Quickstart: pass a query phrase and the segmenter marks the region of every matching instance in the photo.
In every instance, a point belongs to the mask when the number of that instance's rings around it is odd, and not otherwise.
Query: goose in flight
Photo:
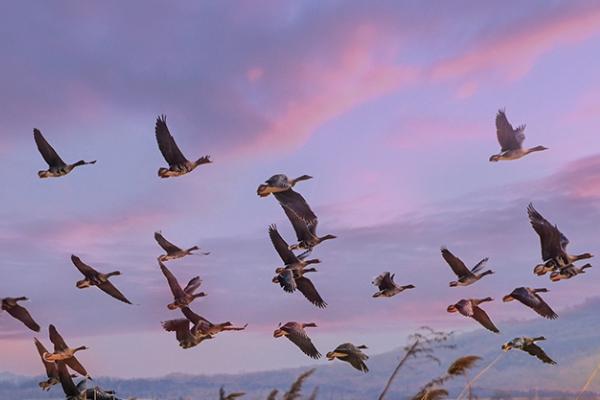
[[[525,136],[524,132],[525,128],[525,124],[514,129],[507,118],[504,110],[499,110],[496,117],[496,128],[498,141],[501,147],[501,152],[498,154],[492,155],[489,160],[491,162],[495,162],[503,160],[517,160],[533,152],[548,150],[543,145],[525,149],[522,147]]]
[[[46,353],[42,356],[44,361],[49,362],[53,362],[62,361],[73,370],[84,377],[89,378],[89,375],[86,370],[81,364],[76,357],[75,354],[79,351],[88,349],[88,347],[84,346],[73,348],[68,347],[66,343],[55,327],[54,325],[49,325],[49,337],[54,346],[54,353]]]
[[[475,319],[478,322],[484,327],[492,332],[499,333],[499,331],[484,310],[478,306],[482,303],[493,301],[493,299],[489,297],[482,299],[463,299],[455,304],[449,306],[446,310],[450,313],[458,312],[464,316]]]
[[[178,341],[181,347],[185,349],[193,347],[205,340],[214,338],[218,333],[229,331],[243,331],[247,326],[247,324],[241,327],[233,326],[230,321],[218,324],[214,324],[197,314],[187,307],[182,307],[181,310],[185,317],[180,319],[169,320],[162,323],[163,329],[169,332],[175,332]]]
[[[81,160],[72,164],[66,164],[60,157],[54,149],[45,139],[42,134],[38,129],[34,129],[34,139],[38,149],[42,156],[49,166],[49,170],[44,170],[38,171],[39,178],[60,177],[68,174],[76,167],[91,164],[95,164],[96,160],[88,162]]]
[[[14,318],[21,322],[30,329],[36,332],[40,332],[40,327],[33,319],[28,311],[25,307],[19,305],[18,302],[30,300],[26,297],[20,297],[14,298],[8,297],[1,299],[0,304],[0,309],[5,311]]]
[[[199,276],[192,278],[188,283],[185,288],[181,287],[176,278],[168,268],[160,261],[158,261],[162,272],[168,283],[174,298],[174,302],[167,305],[167,308],[171,310],[188,306],[195,298],[206,296],[206,293],[202,292],[196,294],[195,292],[200,286],[202,282]]]
[[[199,246],[194,246],[188,249],[182,249],[168,241],[162,236],[161,232],[155,232],[154,237],[159,246],[166,251],[166,254],[159,256],[159,260],[163,262],[180,258],[190,255],[195,254],[191,252],[193,251],[199,250]],[[202,255],[209,255],[209,252],[203,252]]]
[[[506,352],[514,348],[519,349],[526,352],[531,355],[536,357],[543,362],[552,365],[557,363],[549,357],[535,342],[546,340],[544,336],[536,337],[537,338],[521,337],[515,338],[508,342],[502,345],[502,349]]]
[[[83,379],[76,385],[73,380],[73,376],[68,372],[67,366],[64,361],[57,361],[56,366],[58,377],[67,400],[85,400],[88,398],[86,394],[85,385],[86,381],[87,380]]]
[[[318,221],[315,215],[311,220],[310,216],[308,222],[295,211],[296,207],[289,205],[290,196],[283,194],[277,194],[278,198],[285,198],[287,203],[282,203],[282,207],[285,213],[292,225],[297,237],[298,243],[288,247],[292,250],[296,250],[301,249],[306,250],[306,254],[312,251],[312,249],[324,241],[337,238],[337,236],[329,234],[322,236],[318,236],[316,232]],[[294,191],[291,197],[294,197],[294,193],[298,194]],[[310,209],[307,204],[308,211]]]
[[[368,348],[364,345],[356,346],[351,343],[345,343],[340,345],[334,350],[326,354],[326,358],[330,361],[336,359],[336,358],[342,361],[350,363],[354,368],[362,372],[367,373],[369,370],[365,362],[369,357],[361,351]]]
[[[200,165],[210,163],[212,162],[209,156],[204,156],[193,162],[188,160],[182,153],[178,147],[173,137],[170,133],[166,123],[166,116],[162,115],[157,118],[155,128],[155,133],[159,148],[164,158],[169,165],[169,168],[160,167],[158,171],[158,177],[165,178],[174,177],[184,175],[192,171]]]
[[[282,337],[286,337],[306,355],[314,359],[318,359],[322,356],[315,347],[311,340],[306,333],[305,328],[310,327],[317,327],[316,323],[300,323],[292,321],[278,327],[274,332],[273,336],[276,338]]]
[[[81,261],[79,257],[72,255],[71,258],[72,262],[75,266],[84,276],[84,278],[76,283],[77,288],[82,289],[94,286],[98,287],[101,290],[114,298],[128,304],[133,304],[109,281],[109,277],[121,275],[121,271],[116,271],[105,274],[99,272],[90,266]]]
[[[310,264],[320,263],[320,260],[316,259],[307,260],[302,256],[296,256],[285,241],[278,232],[275,225],[269,226],[269,235],[273,245],[284,263],[284,267],[280,267],[275,270],[277,275],[272,279],[273,283],[278,283],[287,292],[292,292],[298,289],[305,297],[308,300],[319,308],[325,308],[327,304],[319,294],[311,280],[303,275],[308,272],[316,272],[315,268],[304,268]]]
[[[376,277],[372,282],[372,284],[378,287],[379,291],[372,295],[374,298],[381,297],[392,297],[399,293],[400,293],[407,289],[412,289],[416,287],[413,284],[401,286],[397,285],[394,281],[395,274],[390,274],[390,272],[386,272]]]
[[[484,267],[488,260],[488,258],[483,259],[470,270],[466,266],[461,259],[457,257],[446,248],[442,246],[441,252],[444,259],[449,265],[458,278],[457,282],[452,280],[449,284],[450,287],[465,286],[471,285],[485,276],[495,273],[491,270],[487,270],[481,273],[478,272]]]
[[[226,393],[224,387],[221,387],[219,391],[219,400],[234,400],[240,397],[241,397],[245,396],[246,392],[234,392],[227,394]]]
[[[294,187],[297,182],[308,180],[313,178],[307,175],[303,175],[297,178],[293,179],[288,178],[288,176],[284,174],[277,174],[266,180],[264,184],[259,185],[257,191],[257,195],[261,197],[265,197],[272,193],[276,193],[286,191]]]
[[[550,275],[550,281],[557,282],[561,280],[565,280],[573,278],[575,276],[582,274],[586,272],[585,270],[592,267],[591,263],[587,263],[581,267],[576,267],[572,264],[559,270],[553,271]]]
[[[45,381],[40,382],[38,384],[43,391],[50,391],[51,387],[61,382],[60,381],[57,368],[55,363],[44,360],[44,354],[48,353],[48,351],[42,343],[36,338],[34,340],[37,350],[44,365],[48,379]]]
[[[569,241],[567,237],[560,231],[556,225],[553,225],[548,221],[534,208],[533,204],[530,203],[527,209],[530,222],[533,228],[540,238],[542,257],[543,264],[539,264],[534,267],[534,273],[538,275],[543,275],[548,272],[562,269],[566,267],[570,267],[575,262],[579,260],[592,258],[593,254],[585,253],[577,255],[569,255],[566,251]]]
[[[542,298],[538,293],[544,293],[549,291],[545,288],[534,289],[525,287],[520,287],[513,290],[510,294],[503,297],[503,302],[509,302],[514,300],[518,301],[533,310],[542,317],[550,319],[555,319],[559,317]]]

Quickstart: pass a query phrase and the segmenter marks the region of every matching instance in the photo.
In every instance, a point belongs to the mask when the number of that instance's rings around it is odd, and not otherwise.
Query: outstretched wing
[[[485,266],[489,259],[487,257],[483,259],[472,268],[471,271],[473,274],[477,273]]]
[[[99,289],[116,299],[128,304],[133,304],[110,282],[111,281],[107,281],[98,285],[97,285]]]
[[[314,225],[316,228],[317,222],[317,217],[312,210],[302,195],[292,189],[289,189],[284,191],[273,193],[276,198],[282,207],[289,210],[297,215],[299,219],[303,220],[306,224],[310,226]]]
[[[170,166],[187,163],[188,161],[178,147],[174,139],[170,133],[166,123],[166,116],[162,115],[156,119],[155,131],[156,137],[160,151],[167,162]]]
[[[473,313],[472,318],[479,322],[479,323],[487,329],[493,332],[498,333],[500,333],[498,329],[491,320],[487,314],[484,310],[477,306],[473,306]]]
[[[277,230],[276,225],[269,225],[269,235],[274,247],[281,258],[286,265],[297,263],[299,260],[289,248],[287,243],[281,236]]]
[[[174,297],[183,297],[185,294],[183,290],[179,284],[176,278],[166,266],[160,261],[159,262],[160,268],[168,283],[172,293]]]
[[[309,337],[304,332],[295,329],[288,331],[288,335],[285,336],[300,349],[304,353],[308,356],[314,359],[319,359],[321,356],[321,354],[316,348]]]
[[[85,377],[89,377],[87,370],[83,366],[78,360],[75,356],[70,358],[63,361],[67,364],[67,366],[79,374]]]
[[[296,234],[298,242],[304,241],[308,241],[312,239],[316,236],[316,229],[318,222],[317,218],[308,222],[302,218],[294,211],[290,207],[282,206],[283,210],[290,221]]]
[[[38,150],[41,154],[44,159],[50,167],[62,167],[67,165],[59,156],[54,149],[45,139],[41,133],[38,129],[34,129],[34,139],[36,143]]]
[[[71,258],[72,262],[81,273],[85,276],[89,278],[96,276],[99,273],[95,269],[81,261],[82,260],[78,257],[72,254]]]
[[[522,347],[522,349],[531,355],[535,356],[536,357],[545,363],[553,365],[557,363],[549,357],[543,350],[542,348],[538,346],[534,343],[530,344]]]
[[[320,308],[324,308],[328,305],[322,298],[316,289],[314,285],[311,280],[303,276],[296,279],[295,280],[298,290],[303,294],[305,298],[309,300],[311,303]]]
[[[36,338],[34,340],[37,349],[46,371],[47,376],[50,378],[54,377],[58,377],[58,373],[57,371],[56,364],[53,362],[49,362],[44,360],[43,355],[48,352],[48,351],[42,343]]]
[[[540,241],[543,261],[545,261],[563,256],[564,251],[569,240],[561,233],[557,227],[546,220],[530,203],[527,209],[530,222],[533,228],[540,237]]]
[[[441,250],[443,258],[450,266],[453,271],[459,278],[470,274],[471,272],[462,261],[447,249],[444,246]]]
[[[67,368],[66,364],[62,361],[56,361],[56,367],[58,372],[58,376],[62,387],[65,394],[68,398],[79,398],[80,393],[73,381],[72,377]]]
[[[379,276],[375,279],[376,285],[378,286],[379,290],[386,290],[393,289],[395,286],[393,279],[393,275],[390,274],[390,272],[385,272],[385,273]]]
[[[523,131],[525,126],[521,126],[516,131],[509,122],[504,111],[505,110],[499,110],[496,117],[496,121],[497,137],[503,151],[514,150],[520,149],[525,138]]]
[[[191,279],[183,290],[185,293],[190,294],[194,293],[196,289],[197,289],[201,286],[202,282],[202,281],[199,276],[196,276]]]
[[[15,305],[6,310],[11,316],[20,321],[30,329],[36,332],[40,332],[40,326],[36,323],[27,310],[27,309],[19,305]]]
[[[51,324],[49,327],[49,335],[50,339],[54,346],[54,350],[55,352],[59,352],[64,350],[68,347],[65,342],[61,335],[58,332],[54,325]]]
[[[192,339],[189,328],[189,323],[188,319],[177,319],[165,321],[161,323],[164,330],[170,332],[176,332],[176,339],[180,342],[187,341],[191,341]]]
[[[169,254],[181,251],[181,249],[164,238],[160,232],[155,232],[154,237],[156,241],[159,245],[162,248]]]
[[[510,296],[514,298],[523,304],[532,309],[541,316],[550,319],[555,319],[559,317],[539,295],[530,293],[526,288],[521,287],[514,290],[510,295]]]
[[[297,284],[292,270],[286,269],[277,276],[277,281],[280,285],[286,292],[290,293],[294,292],[297,288]]]
[[[185,317],[191,322],[195,325],[199,323],[199,322],[203,322],[210,326],[214,325],[212,323],[201,316],[192,311],[189,307],[182,307],[181,310]]]

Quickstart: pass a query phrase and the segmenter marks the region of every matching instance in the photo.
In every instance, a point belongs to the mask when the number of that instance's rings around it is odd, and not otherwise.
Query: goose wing
[[[374,282],[374,284],[378,286],[379,290],[387,290],[392,289],[396,286],[393,280],[394,275],[393,274],[392,276],[390,272],[386,272],[376,278]]]
[[[71,258],[72,262],[76,267],[84,276],[88,278],[92,278],[97,275],[98,275],[98,271],[86,264],[78,257],[72,254]]]
[[[509,295],[514,298],[523,304],[532,309],[541,316],[550,319],[555,319],[559,317],[542,298],[538,294],[530,292],[530,291],[523,287],[521,288],[517,288]]]
[[[56,152],[52,146],[46,141],[42,134],[38,129],[34,129],[34,139],[36,143],[38,150],[41,154],[44,159],[50,167],[62,167],[67,165],[60,157]]]
[[[168,254],[175,253],[182,250],[181,249],[164,238],[160,232],[155,232],[154,237],[156,241],[162,249],[163,248]]]
[[[343,358],[344,360],[348,362],[356,369],[360,371],[365,373],[369,372],[369,370],[363,359],[367,359],[368,358],[365,354],[364,357],[361,357],[362,353],[359,353],[358,350],[347,353],[347,356]]]
[[[17,304],[10,308],[6,310],[12,317],[20,321],[30,329],[36,332],[40,332],[40,327],[34,320],[30,314],[27,309]]]
[[[321,297],[311,280],[303,276],[302,277],[296,278],[295,281],[298,289],[311,303],[320,308],[324,308],[328,305]]]
[[[49,337],[54,346],[54,351],[57,352],[63,351],[68,348],[68,347],[64,340],[55,327],[52,323],[49,327]]]
[[[78,360],[76,357],[71,357],[71,358],[64,360],[65,364],[74,371],[81,375],[85,377],[89,377],[87,370],[83,366]]]
[[[316,236],[316,228],[318,223],[318,219],[308,222],[303,219],[295,212],[289,207],[283,207],[283,209],[286,215],[290,221],[296,234],[298,241],[308,241]]]
[[[535,356],[536,357],[545,363],[553,365],[557,363],[549,357],[543,350],[543,349],[534,343],[532,343],[522,347],[523,350],[531,355]]]
[[[510,123],[507,118],[504,110],[499,110],[496,117],[496,121],[497,137],[502,149],[502,152],[510,150],[516,150],[520,149],[525,138],[523,131],[525,126],[522,126],[515,130]]]
[[[542,257],[543,261],[556,258],[563,256],[565,249],[569,242],[567,238],[561,233],[557,227],[546,220],[530,203],[527,209],[531,225],[540,238],[542,253]]]
[[[160,261],[159,262],[160,268],[167,281],[173,295],[176,298],[186,296],[184,291],[179,284],[176,278],[168,268]]]
[[[156,137],[160,151],[167,162],[171,166],[187,163],[188,161],[178,147],[173,137],[170,133],[166,123],[166,116],[162,115],[156,119],[155,131]]]
[[[277,276],[277,280],[280,285],[286,292],[290,293],[294,292],[297,288],[297,283],[294,277],[293,270],[286,269]]]
[[[320,359],[321,355],[303,329],[291,329],[286,331],[289,333],[285,336],[293,343],[305,354],[310,357],[314,359]]]
[[[36,338],[34,340],[37,349],[46,371],[47,376],[50,378],[54,378],[58,377],[58,373],[56,365],[54,362],[49,362],[44,360],[43,355],[48,352],[48,351],[42,343]]]
[[[79,398],[80,393],[73,381],[72,377],[67,368],[66,364],[62,361],[57,361],[56,366],[60,383],[65,394],[69,398]]]
[[[181,310],[185,317],[191,322],[195,325],[196,325],[200,322],[202,322],[210,326],[214,326],[213,325],[212,323],[201,316],[192,311],[189,307],[183,307]]]
[[[471,272],[462,261],[447,249],[444,246],[441,250],[442,256],[449,265],[457,277],[461,277],[469,275]]]
[[[302,195],[292,189],[289,189],[281,192],[273,193],[273,194],[284,209],[288,209],[295,214],[302,220],[309,225],[314,225],[316,230],[317,217],[312,210]]]
[[[269,234],[271,241],[277,252],[285,264],[288,265],[296,263],[299,261],[297,256],[290,250],[288,245],[286,241],[282,238],[277,229],[276,225],[269,225]]]
[[[483,259],[478,263],[471,269],[471,273],[475,274],[476,273],[477,273],[485,266],[489,259],[487,257]]]
[[[177,319],[165,321],[161,324],[164,330],[170,332],[176,332],[176,338],[178,342],[191,341],[192,338],[190,332],[189,323],[190,323],[188,319],[181,318]]]
[[[472,311],[473,309],[473,313],[472,318],[479,322],[479,323],[487,329],[493,332],[498,333],[500,333],[498,329],[493,323],[487,314],[484,310],[477,306],[473,306]]]
[[[132,304],[111,282],[107,280],[107,281],[98,285],[97,284],[98,288],[112,297],[123,302],[128,304]]]
[[[191,279],[183,290],[184,292],[188,294],[192,294],[201,286],[202,282],[202,281],[199,276],[196,276]]]

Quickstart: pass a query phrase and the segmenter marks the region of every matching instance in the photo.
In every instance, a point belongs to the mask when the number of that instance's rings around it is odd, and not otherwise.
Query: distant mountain
[[[474,391],[482,395],[502,398],[499,393],[530,393],[537,389],[540,397],[561,398],[561,391],[565,398],[571,398],[567,392],[576,392],[585,382],[600,360],[600,297],[577,307],[563,312],[557,321],[549,321],[541,318],[525,321],[505,321],[498,325],[503,333],[499,335],[480,330],[455,337],[456,350],[440,350],[436,355],[442,360],[441,367],[430,361],[410,361],[397,379],[389,396],[389,400],[404,399],[416,392],[428,380],[440,374],[456,357],[471,354],[483,357],[475,371],[483,368],[501,354],[500,360],[482,376],[474,386]],[[158,379],[133,379],[99,378],[95,383],[107,389],[114,389],[121,397],[135,396],[142,398],[167,400],[176,399],[217,399],[219,387],[223,385],[230,390],[242,390],[248,393],[247,399],[265,399],[270,390],[274,388],[285,390],[294,379],[307,368],[233,375],[195,376],[180,374],[174,374]],[[320,366],[308,382],[307,392],[315,386],[319,386],[320,400],[367,400],[376,399],[403,351],[399,350],[373,356],[367,361],[371,371],[367,374],[360,373],[337,361],[327,366]],[[38,379],[3,373],[0,377],[0,399],[29,400],[60,398],[60,388],[56,387],[50,394],[42,393],[37,386]],[[503,354],[500,348],[502,343],[514,337],[523,335],[532,336],[544,335],[548,340],[542,344],[548,355],[559,363],[555,366],[545,365],[527,354],[516,350]],[[456,395],[464,385],[465,381],[457,380],[449,387],[452,395]],[[600,376],[598,382],[590,385],[589,390],[600,391]]]

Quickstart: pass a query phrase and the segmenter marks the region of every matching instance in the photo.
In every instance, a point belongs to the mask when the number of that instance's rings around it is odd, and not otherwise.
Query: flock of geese
[[[296,235],[296,243],[288,244],[274,225],[269,225],[268,232],[272,244],[281,261],[271,281],[287,293],[300,292],[311,304],[321,309],[327,308],[327,304],[307,274],[318,272],[312,265],[320,263],[318,258],[309,258],[316,246],[337,237],[331,234],[321,236],[317,233],[318,219],[303,196],[294,189],[298,183],[313,178],[305,174],[292,180],[282,173],[271,177],[257,188],[257,195],[261,197],[273,196],[280,205],[291,224]],[[186,349],[196,346],[205,340],[213,339],[221,332],[244,330],[247,325],[235,326],[230,322],[212,323],[189,308],[194,300],[206,296],[206,292],[199,292],[202,282],[199,276],[192,277],[183,288],[166,263],[191,255],[210,255],[197,247],[181,248],[167,240],[159,231],[153,237],[165,253],[157,257],[157,262],[173,296],[173,302],[167,305],[168,310],[180,310],[182,317],[161,322],[165,331],[174,333],[179,345]],[[84,346],[69,347],[54,325],[48,325],[49,338],[53,346],[53,352],[48,351],[40,340],[34,339],[48,379],[38,384],[44,391],[60,383],[68,399],[112,398],[113,394],[99,388],[85,389],[85,381],[91,378],[84,366],[77,360],[76,353],[88,349]],[[567,253],[568,240],[558,227],[547,220],[530,204],[527,210],[530,223],[540,239],[542,262],[534,267],[533,273],[540,276],[548,274],[552,282],[571,279],[585,273],[591,264],[576,267],[575,262],[593,257],[588,253],[573,255]],[[169,166],[158,169],[158,177],[163,178],[182,176],[211,161],[209,156],[203,156],[194,161],[189,161],[180,150],[168,129],[165,115],[156,119],[155,133],[159,149]],[[503,110],[499,110],[496,117],[497,136],[502,151],[490,157],[489,161],[517,160],[531,153],[548,149],[542,146],[523,148],[525,125],[513,129]],[[94,286],[123,303],[132,304],[124,294],[111,282],[111,278],[121,275],[120,271],[100,272],[75,255],[71,255],[71,261],[84,277],[75,283],[77,288],[82,289]],[[444,246],[440,254],[456,276],[456,280],[449,282],[449,287],[462,287],[472,285],[494,272],[489,269],[484,271],[488,258],[483,259],[471,268]],[[64,162],[38,129],[34,129],[34,139],[40,153],[48,165],[48,169],[37,172],[40,178],[63,177],[79,166],[95,164],[96,161],[80,161],[70,164]],[[306,328],[317,328],[314,322],[290,321],[279,325],[272,335],[276,338],[285,337],[309,357],[316,359],[323,357],[306,332]],[[557,315],[540,295],[549,291],[545,288],[518,287],[503,298],[503,302],[518,301],[544,318],[557,319]],[[448,313],[457,313],[474,320],[491,332],[500,332],[481,305],[494,300],[490,297],[462,299],[447,307]],[[338,359],[363,372],[368,372],[366,346],[343,343],[325,355],[328,360]],[[1,299],[1,308],[34,332],[40,332],[40,326],[20,303],[29,299],[23,297]],[[412,284],[400,285],[395,282],[393,272],[384,272],[371,282],[378,289],[373,298],[389,298],[416,287]],[[543,337],[513,339],[502,346],[502,350],[520,349],[550,364],[556,363],[535,343],[546,339]],[[71,370],[84,378],[76,385]]]

